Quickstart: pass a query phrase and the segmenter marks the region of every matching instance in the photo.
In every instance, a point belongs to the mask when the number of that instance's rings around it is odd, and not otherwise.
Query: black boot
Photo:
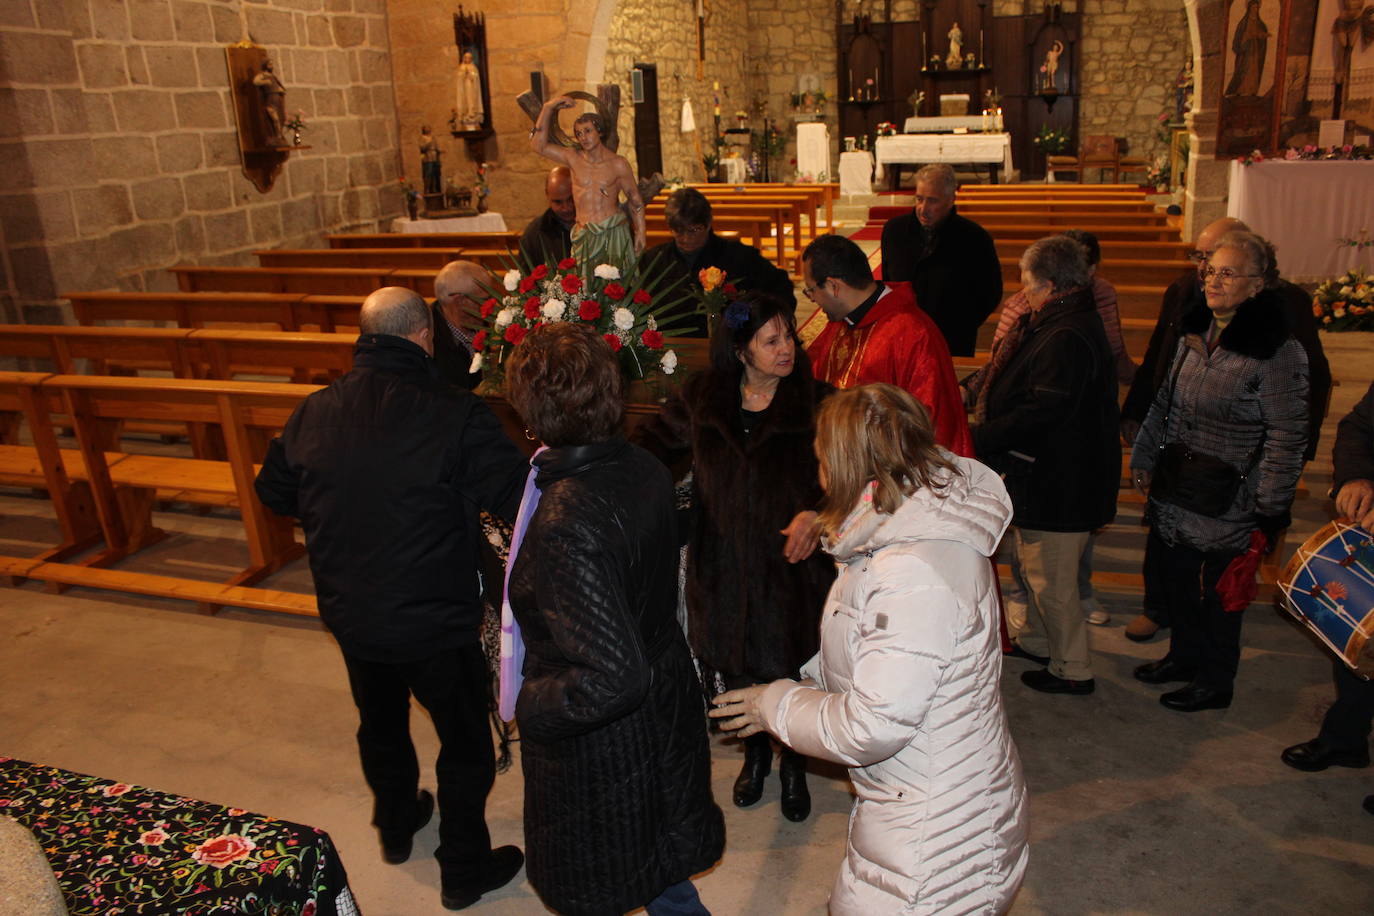
[[[758,802],[761,797],[765,780],[771,769],[772,757],[771,739],[767,733],[758,733],[742,740],[745,746],[745,760],[741,772],[734,785],[733,800],[736,807],[748,807]]]
[[[797,822],[805,820],[809,815],[811,808],[811,799],[806,782],[806,767],[807,759],[802,755],[784,746],[780,757],[781,809],[784,817],[790,821]]]

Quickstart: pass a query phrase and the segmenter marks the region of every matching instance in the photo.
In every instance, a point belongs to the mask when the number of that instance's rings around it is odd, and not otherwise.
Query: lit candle
[[[1003,111],[1001,107],[996,108],[995,126],[997,131],[1001,132],[1004,126],[1003,119]]]

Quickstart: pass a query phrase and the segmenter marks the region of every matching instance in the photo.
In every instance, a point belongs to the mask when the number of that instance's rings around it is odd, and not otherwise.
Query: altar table
[[[36,837],[51,865],[71,916],[104,916],[121,913],[175,913],[179,916],[286,913],[320,916],[359,916],[343,866],[329,836],[316,828],[48,766],[0,756],[0,813],[21,823]]]
[[[900,177],[900,169],[903,164],[926,164],[939,162],[988,164],[992,183],[997,183],[997,170],[1000,166],[1009,174],[1013,165],[1009,133],[980,133],[976,134],[905,134],[880,137],[875,140],[876,166],[875,179],[882,181],[884,164],[893,166],[893,190],[897,188]]]
[[[1307,282],[1329,279],[1358,266],[1374,267],[1374,249],[1340,245],[1338,238],[1359,239],[1362,229],[1374,239],[1374,161],[1294,161],[1272,160],[1244,166],[1239,159],[1231,161],[1228,215],[1243,220],[1251,229],[1275,245],[1281,274],[1290,281]]]
[[[390,231],[400,233],[427,234],[440,233],[485,232],[503,232],[508,230],[501,213],[489,212],[466,217],[455,217],[440,219],[422,219],[412,220],[401,218],[394,219]]]
[[[873,158],[869,152],[864,150],[841,152],[839,159],[840,194],[845,197],[858,194],[867,195],[872,193]]]

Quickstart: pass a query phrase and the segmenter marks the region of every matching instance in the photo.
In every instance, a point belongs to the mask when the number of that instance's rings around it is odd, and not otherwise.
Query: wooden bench
[[[799,189],[793,190],[773,189],[751,190],[747,186],[713,185],[710,190],[700,189],[714,209],[718,205],[737,203],[798,203],[801,216],[805,218],[809,238],[814,239],[819,231],[819,212],[823,206],[824,194],[818,189]],[[793,228],[799,239],[801,230],[795,222]]]
[[[986,212],[1013,211],[1025,214],[1069,214],[1087,219],[1109,216],[1142,217],[1153,223],[1156,216],[1162,215],[1148,202],[1127,201],[1033,200],[1019,200],[1003,198],[985,200],[978,198],[968,201],[956,201],[959,211],[975,219]]]
[[[756,245],[761,251],[768,234],[776,238],[775,261],[780,264],[786,262],[786,232],[789,221],[795,220],[796,225],[800,227],[800,207],[796,204],[725,204],[713,205],[713,222],[723,223],[733,216],[766,221],[767,231],[756,231]],[[646,211],[646,220],[656,227],[668,228],[662,204],[650,204]],[[728,228],[738,228],[730,224]]]
[[[61,294],[71,301],[76,318],[82,326],[103,327],[109,322],[152,321],[183,328],[223,327],[291,331],[315,329],[329,333],[339,327],[356,328],[358,315],[364,296],[200,292],[196,293],[144,293],[99,291],[89,292],[81,291]]]
[[[1091,220],[1059,222],[1051,220],[1011,221],[981,217],[976,220],[993,238],[995,242],[1012,242],[1024,245],[1044,237],[1063,233],[1066,229],[1076,228],[1092,232],[1101,242],[1112,241],[1134,242],[1138,241],[1179,243],[1180,239],[1179,229],[1166,225],[1142,225],[1106,224]]]
[[[803,190],[810,192],[818,192],[821,196],[819,207],[825,210],[825,226],[834,226],[833,212],[834,203],[839,194],[839,182],[823,183],[750,182],[743,185],[726,185],[719,183],[693,183],[686,185],[700,190],[704,193],[709,189],[728,187],[738,190],[743,189],[744,193],[765,193],[778,190],[790,191]]]
[[[366,295],[377,289],[390,284],[391,269],[379,268],[289,268],[189,266],[183,265],[168,268],[177,277],[179,288],[184,292],[224,291],[233,292]]]
[[[1186,261],[1192,246],[1179,241],[1140,241],[1098,240],[1103,263],[1107,264],[1119,260]],[[995,243],[999,256],[1017,258],[1023,254],[1029,243],[1014,239],[998,238]]]
[[[1162,290],[1182,274],[1192,269],[1191,263],[1186,260],[1165,261],[1159,260],[1115,259],[1101,262],[1097,272],[1115,285],[1120,284],[1130,286],[1159,286]],[[1019,257],[999,257],[1004,283],[1019,283],[1020,275]]]
[[[484,247],[516,248],[522,234],[518,231],[497,232],[429,233],[328,233],[325,237],[331,248],[363,248],[367,249],[386,247],[415,248],[437,247],[441,248]]]
[[[281,249],[259,250],[254,255],[262,267],[334,268],[345,267],[374,269],[403,268],[439,269],[451,261],[466,257],[463,248],[424,248]]]

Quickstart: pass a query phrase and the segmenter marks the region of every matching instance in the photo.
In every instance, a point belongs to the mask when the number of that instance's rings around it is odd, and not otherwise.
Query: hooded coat
[[[544,902],[561,914],[622,914],[650,901],[668,887],[714,865],[723,851],[724,817],[712,799],[706,721],[692,663],[676,617],[678,560],[671,481],[665,469],[648,454],[617,437],[605,442],[548,449],[534,459],[540,498],[510,575],[509,600],[521,628],[527,652],[516,712],[521,737],[525,792],[526,874]]]
[[[784,559],[782,531],[799,511],[818,508],[822,494],[813,446],[816,409],[833,388],[812,378],[804,354],[798,351],[794,372],[781,379],[772,402],[747,437],[741,424],[738,381],[718,371],[695,374],[655,417],[636,428],[633,439],[670,466],[688,454],[692,458],[695,519],[689,544],[686,584],[689,641],[695,654],[706,664],[726,675],[747,675],[761,682],[791,676],[816,652],[820,610],[835,573],[833,561],[820,550],[796,565]]]
[[[1000,692],[1001,654],[998,599],[991,557],[1012,516],[1011,502],[997,474],[975,460],[953,458],[961,474],[944,476],[940,489],[921,488],[889,516],[877,513],[867,492],[826,548],[842,566],[823,612],[820,653],[802,669],[816,688],[778,680],[765,689],[759,704],[767,727],[797,752],[848,765],[856,794],[845,858],[830,901],[830,916],[936,913],[1000,913],[1009,907],[1027,865],[1026,793],[1019,756],[1008,729]]]

